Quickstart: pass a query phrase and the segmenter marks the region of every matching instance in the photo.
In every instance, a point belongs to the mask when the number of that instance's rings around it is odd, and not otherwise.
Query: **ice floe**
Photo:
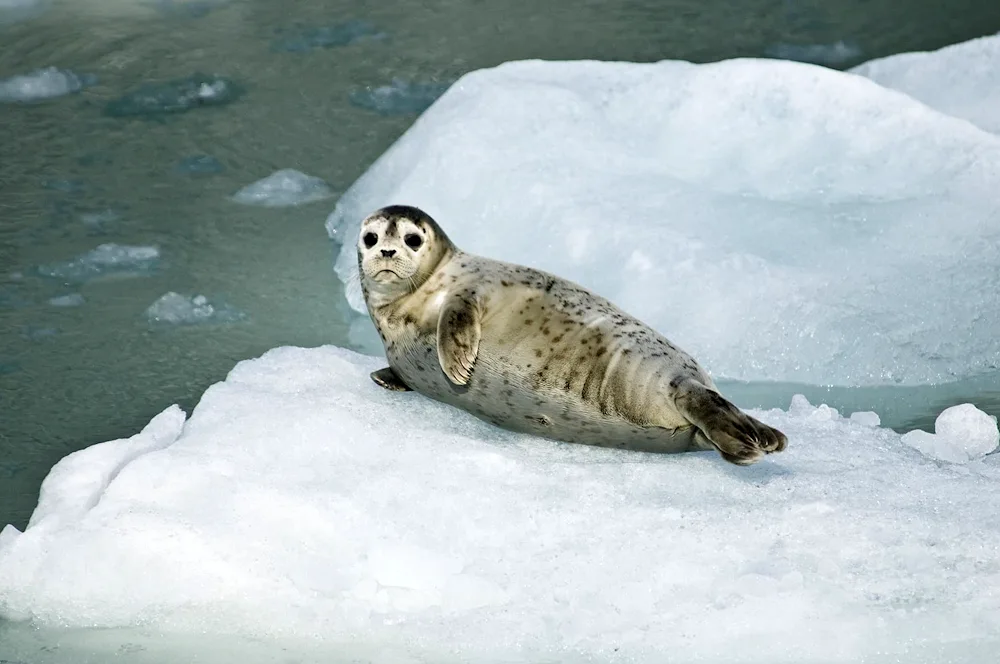
[[[232,196],[232,200],[240,204],[273,207],[295,206],[322,200],[333,196],[333,192],[325,181],[318,177],[308,175],[294,169],[281,169],[264,178],[242,188]]]
[[[148,274],[158,266],[161,257],[159,248],[155,246],[138,246],[106,243],[98,246],[94,249],[68,261],[39,265],[36,270],[41,276],[59,279],[69,282],[79,282],[105,276],[123,276]]]
[[[145,314],[148,321],[157,324],[182,325],[190,325],[208,323],[226,323],[239,321],[245,318],[244,314],[223,303],[211,302],[203,295],[196,295],[190,296],[171,291],[162,296],[147,308]]]
[[[226,77],[196,73],[187,77],[161,82],[152,82],[143,84],[119,98],[111,101],[105,106],[104,113],[112,117],[143,116],[155,116],[184,112],[199,108],[224,105],[234,102],[243,95],[244,89],[241,85]]]
[[[361,88],[351,91],[349,98],[353,105],[385,115],[410,114],[420,114],[449,89],[450,83],[408,81],[396,78],[388,85]]]
[[[10,103],[15,102],[25,103],[41,101],[63,96],[80,91],[84,87],[93,83],[96,79],[91,76],[80,76],[70,71],[59,69],[55,67],[48,67],[25,74],[13,76],[5,79],[0,79],[0,102]]]

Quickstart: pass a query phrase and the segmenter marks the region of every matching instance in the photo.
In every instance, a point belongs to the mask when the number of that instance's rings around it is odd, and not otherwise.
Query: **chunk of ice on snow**
[[[945,410],[937,417],[933,434],[918,429],[903,435],[901,441],[931,458],[954,463],[965,463],[982,457],[996,450],[1000,441],[1000,432],[997,425],[997,418],[982,411],[972,404],[968,403],[951,407]]]
[[[866,62],[850,70],[887,87],[899,90],[924,103],[945,113],[968,120],[986,130],[1000,135],[1000,37],[1000,33],[946,47],[932,52],[917,52],[898,54]]]
[[[232,196],[233,201],[243,204],[271,207],[294,206],[313,202],[331,197],[333,192],[323,179],[308,175],[294,169],[282,169],[241,189]]]
[[[354,283],[359,220],[383,204],[404,203],[422,207],[467,251],[543,269],[587,286],[644,321],[690,352],[717,377],[830,385],[937,384],[1000,369],[1000,244],[994,241],[1000,205],[996,192],[1000,163],[1000,138],[859,76],[796,62],[746,59],[698,65],[688,63],[514,62],[464,75],[339,199],[326,224],[332,237],[343,244],[335,267],[357,312],[366,310]]]
[[[877,413],[869,411],[859,411],[851,414],[849,419],[865,426],[874,427],[878,427],[881,423],[880,417]]]
[[[70,282],[79,282],[103,276],[123,276],[147,274],[155,269],[160,259],[160,249],[155,246],[137,246],[106,243],[69,261],[39,265],[36,271],[42,276],[61,279]]]
[[[188,325],[204,323],[223,323],[239,321],[245,318],[244,314],[233,309],[227,305],[219,303],[212,303],[203,295],[186,296],[172,291],[163,295],[147,308],[145,314],[150,323],[178,325]]]
[[[52,67],[48,67],[25,74],[13,76],[5,79],[0,79],[0,102],[10,103],[15,102],[35,102],[62,96],[80,91],[92,78],[82,78],[73,72]]]
[[[660,456],[557,443],[503,431],[417,394],[383,391],[367,375],[386,361],[331,347],[278,349],[236,366],[225,381],[209,388],[187,422],[176,408],[168,409],[137,437],[82,449],[59,462],[46,479],[28,529],[0,540],[0,617],[45,625],[104,627],[141,625],[158,633],[219,634],[408,650],[413,661],[658,661],[666,651],[677,661],[803,662],[910,661],[914,650],[947,642],[959,662],[983,643],[1000,640],[1000,599],[996,589],[1000,474],[927,463],[909,450],[892,430],[863,427],[799,398],[790,411],[750,411],[789,435],[789,449],[748,468],[732,467],[710,452]]]

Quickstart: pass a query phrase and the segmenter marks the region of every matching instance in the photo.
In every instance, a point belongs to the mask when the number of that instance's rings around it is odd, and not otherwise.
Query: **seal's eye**
[[[405,244],[410,248],[414,250],[418,249],[421,245],[423,241],[419,235],[415,234],[407,234],[404,239]]]
[[[369,232],[364,235],[363,240],[366,247],[370,249],[377,243],[378,238],[376,234],[372,232]]]

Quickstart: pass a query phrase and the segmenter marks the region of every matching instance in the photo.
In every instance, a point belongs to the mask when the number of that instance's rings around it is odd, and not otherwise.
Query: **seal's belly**
[[[617,348],[610,339],[603,339],[601,328],[573,330],[549,320],[546,335],[519,325],[485,325],[473,374],[467,386],[452,385],[439,366],[435,338],[420,334],[394,346],[389,355],[390,365],[409,387],[420,393],[459,408],[506,429],[574,443],[659,452],[679,452],[698,447],[694,440],[696,430],[678,415],[663,414],[661,405],[658,422],[649,421],[650,404],[642,402],[641,390],[627,391],[626,379],[633,378],[638,386],[651,377],[644,374],[641,358],[627,352],[627,342],[621,342]],[[647,374],[655,364],[646,362]]]

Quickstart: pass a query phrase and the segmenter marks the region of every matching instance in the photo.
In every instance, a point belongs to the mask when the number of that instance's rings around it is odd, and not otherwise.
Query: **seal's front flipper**
[[[478,354],[479,345],[481,338],[481,318],[479,309],[474,300],[464,297],[452,295],[441,308],[437,331],[437,346],[439,362],[447,378],[455,385],[465,385],[469,382]]]
[[[394,391],[412,391],[399,377],[391,367],[385,367],[385,368],[375,371],[370,374],[372,380],[383,388]]]
[[[784,450],[787,444],[787,438],[783,433],[747,415],[717,392],[692,379],[685,379],[676,385],[673,398],[676,409],[702,432],[717,449],[725,460],[738,465],[749,465],[759,460],[763,455]]]

